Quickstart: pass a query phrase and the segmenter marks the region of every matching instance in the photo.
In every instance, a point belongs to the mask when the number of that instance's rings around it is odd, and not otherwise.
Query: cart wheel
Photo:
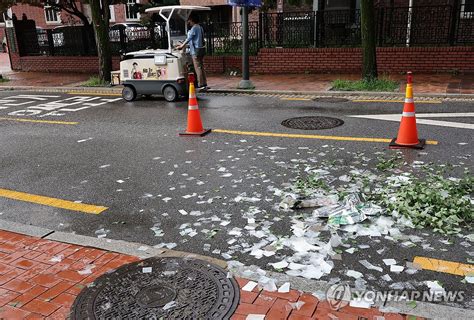
[[[122,95],[123,99],[129,102],[130,102],[136,99],[137,94],[135,89],[131,86],[125,86],[122,91]]]
[[[178,94],[176,89],[173,86],[169,85],[163,89],[163,94],[166,101],[171,102],[176,101],[177,97],[178,99]]]

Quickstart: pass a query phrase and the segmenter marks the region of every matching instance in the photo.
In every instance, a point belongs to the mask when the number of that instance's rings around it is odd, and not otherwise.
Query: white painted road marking
[[[0,99],[0,110],[7,110],[9,117],[10,116],[42,117],[51,116],[62,116],[71,112],[75,112],[110,103],[120,100],[122,98],[106,98],[86,96],[76,96],[64,98],[60,96],[38,95],[17,95]],[[19,107],[24,109],[16,110],[8,110],[13,107]]]
[[[420,113],[416,114],[417,124],[421,124],[438,126],[458,128],[465,129],[474,129],[474,124],[468,123],[464,123],[448,121],[430,120],[423,118],[448,118],[452,117],[461,118],[470,117],[474,117],[474,112],[469,113]],[[378,114],[376,115],[364,115],[348,116],[350,117],[370,119],[379,120],[401,122],[401,114]]]

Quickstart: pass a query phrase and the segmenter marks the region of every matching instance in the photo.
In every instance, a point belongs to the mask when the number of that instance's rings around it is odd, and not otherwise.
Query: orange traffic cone
[[[194,81],[190,81],[189,94],[188,111],[187,128],[185,133],[179,133],[180,136],[191,135],[203,136],[211,132],[211,129],[204,129],[201,120],[200,113],[196,96],[195,92]]]
[[[415,107],[413,97],[412,72],[407,72],[407,78],[406,95],[403,112],[399,130],[397,138],[394,138],[390,143],[389,147],[394,149],[399,148],[407,148],[422,149],[424,148],[425,140],[423,139],[418,139],[417,127],[416,126]]]

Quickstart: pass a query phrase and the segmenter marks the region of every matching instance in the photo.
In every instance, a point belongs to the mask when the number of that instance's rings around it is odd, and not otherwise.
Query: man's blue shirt
[[[203,45],[203,34],[201,26],[197,24],[195,24],[188,32],[187,38],[185,42],[189,44],[189,53],[193,56],[197,55],[196,54],[196,48],[204,46]]]

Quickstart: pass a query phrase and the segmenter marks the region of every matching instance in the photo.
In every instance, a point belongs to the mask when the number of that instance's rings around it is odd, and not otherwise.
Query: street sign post
[[[240,82],[238,87],[241,89],[253,89],[254,87],[253,83],[250,81],[249,64],[249,41],[248,12],[248,7],[261,7],[261,0],[228,0],[228,4],[232,6],[237,6],[242,8],[242,79]]]

